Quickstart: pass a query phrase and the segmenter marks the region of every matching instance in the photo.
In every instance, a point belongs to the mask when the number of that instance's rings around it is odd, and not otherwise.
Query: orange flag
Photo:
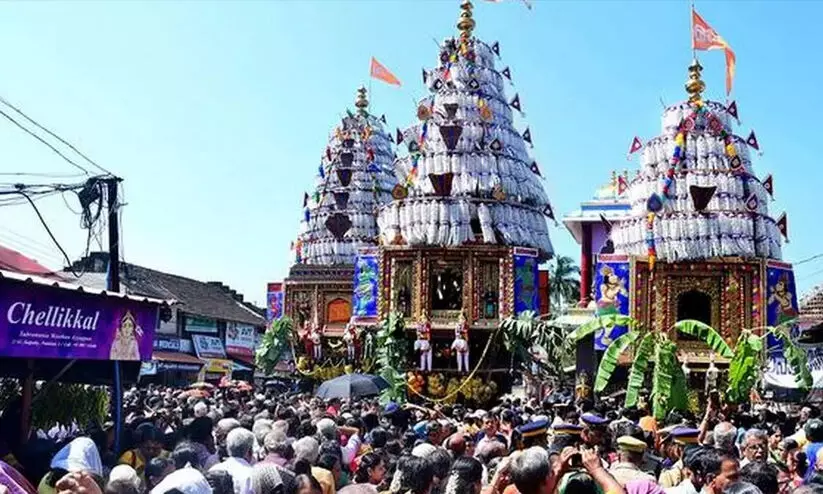
[[[370,77],[381,80],[389,84],[394,85],[401,86],[401,81],[384,66],[373,57],[371,58]]]
[[[724,50],[726,62],[726,93],[730,94],[732,87],[732,83],[736,69],[736,58],[734,53],[729,44],[692,8],[692,48],[695,50]]]

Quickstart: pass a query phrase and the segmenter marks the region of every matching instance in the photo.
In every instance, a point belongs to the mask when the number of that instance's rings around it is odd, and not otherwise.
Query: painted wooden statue
[[[455,336],[450,348],[455,352],[458,370],[459,373],[469,372],[469,345],[467,340],[469,325],[463,312],[462,311],[455,326]]]
[[[426,313],[424,312],[417,327],[417,338],[414,345],[414,349],[420,353],[419,368],[420,371],[431,371],[432,367],[432,356],[431,333],[431,324]]]

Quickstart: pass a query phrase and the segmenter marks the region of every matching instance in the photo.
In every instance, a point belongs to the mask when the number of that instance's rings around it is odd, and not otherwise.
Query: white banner
[[[213,336],[197,335],[193,335],[192,339],[197,356],[202,359],[226,358],[226,351],[220,338]]]
[[[250,325],[229,322],[227,325],[226,334],[226,352],[231,355],[246,356],[251,356],[254,354],[255,340],[255,328]]]

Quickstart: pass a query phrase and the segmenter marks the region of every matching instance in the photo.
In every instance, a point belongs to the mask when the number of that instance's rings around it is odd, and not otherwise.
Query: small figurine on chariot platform
[[[455,351],[455,355],[457,363],[458,373],[469,372],[469,352],[468,335],[469,325],[464,312],[461,312],[455,327],[455,337],[450,348]]]
[[[419,369],[421,371],[431,371],[432,367],[432,357],[431,334],[431,324],[426,312],[424,310],[417,328],[417,338],[414,345],[414,350],[420,352]]]
[[[350,362],[354,362],[357,357],[357,347],[359,343],[356,326],[350,321],[345,328],[343,336],[343,340],[346,345],[347,359]]]
[[[309,336],[312,346],[312,356],[315,362],[321,362],[323,355],[322,342],[323,332],[321,328],[316,324],[311,324],[311,331]]]

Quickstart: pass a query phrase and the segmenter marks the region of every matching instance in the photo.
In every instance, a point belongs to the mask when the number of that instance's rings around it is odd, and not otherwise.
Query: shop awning
[[[158,371],[167,370],[174,370],[194,372],[199,372],[205,363],[205,362],[194,356],[185,353],[158,351],[154,351],[152,355],[153,360],[157,361],[157,367]]]

